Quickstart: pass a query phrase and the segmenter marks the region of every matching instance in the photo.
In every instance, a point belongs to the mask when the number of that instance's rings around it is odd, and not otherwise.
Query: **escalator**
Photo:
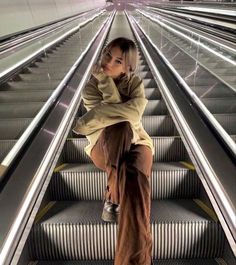
[[[236,130],[236,79],[234,75],[236,62],[235,51],[235,45],[233,44],[227,48],[213,41],[212,42],[201,36],[190,32],[189,28],[175,27],[173,22],[169,22],[165,25],[160,23],[156,23],[157,20],[152,21],[149,14],[144,13],[146,17],[139,21],[142,28],[146,29],[148,24],[149,37],[156,46],[165,57],[168,62],[187,85],[196,95],[229,135],[235,140]],[[137,13],[133,15],[138,19]],[[168,25],[173,27],[168,30]]]
[[[63,80],[74,64],[84,51],[106,18],[108,16],[104,13],[99,17],[95,18],[92,22],[88,23],[82,27],[76,32],[45,51],[42,55],[38,57],[19,73],[6,82],[0,83],[0,161],[2,161],[7,154],[42,108],[52,94],[59,86],[63,85]]]
[[[140,47],[139,48],[140,61],[139,74],[143,79],[146,96],[149,101],[142,120],[145,129],[152,138],[155,148],[154,162],[152,171],[151,182],[152,197],[151,224],[153,239],[153,254],[154,264],[196,264],[227,264],[222,258],[227,248],[227,241],[218,219],[211,207],[201,182],[190,160],[189,156],[174,124]],[[113,263],[117,233],[117,224],[102,222],[101,215],[103,206],[102,201],[106,183],[106,175],[93,166],[89,157],[85,154],[83,149],[87,143],[87,139],[75,137],[71,132],[66,141],[59,159],[60,163],[55,169],[45,196],[44,203],[45,207],[40,210],[36,218],[28,239],[26,247],[32,264],[45,265],[62,264],[75,265],[109,264]],[[123,13],[117,13],[109,33],[108,41],[119,36],[123,36],[136,40]],[[81,105],[78,112],[78,118],[85,112]]]

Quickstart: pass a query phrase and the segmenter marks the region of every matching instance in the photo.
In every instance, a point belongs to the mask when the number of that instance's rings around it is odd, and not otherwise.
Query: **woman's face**
[[[104,53],[102,60],[101,65],[105,74],[110,77],[115,78],[119,77],[122,73],[125,73],[125,65],[124,56],[122,53],[121,49],[118,47],[112,47],[108,52]]]

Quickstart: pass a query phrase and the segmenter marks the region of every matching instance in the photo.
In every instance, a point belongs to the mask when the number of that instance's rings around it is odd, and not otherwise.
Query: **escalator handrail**
[[[191,31],[191,33],[196,35],[199,39],[204,39],[213,44],[217,46],[219,46],[219,42],[216,41],[199,33]],[[137,11],[145,16],[151,20],[158,23],[161,23],[161,25],[164,25],[164,23],[159,21],[159,20],[154,17],[150,17],[151,13],[145,14],[147,13],[139,10],[137,10]],[[173,23],[173,22],[168,21],[166,22],[175,26],[184,31],[186,31],[190,33],[190,30],[182,26]],[[235,49],[228,46],[224,44],[220,43],[221,47],[230,52],[236,52]],[[231,60],[226,57],[223,58],[232,64],[236,66],[236,62]],[[187,39],[189,39],[189,37],[187,35],[186,37],[180,32],[178,34]],[[194,39],[190,40],[191,41],[195,41]],[[220,54],[216,56],[221,56]],[[200,46],[200,43],[199,44]]]
[[[91,21],[99,14],[104,11],[103,9],[99,10],[101,11],[96,13],[90,18],[85,21],[82,22],[78,25],[69,30],[65,33],[59,37],[52,41],[42,46],[41,48],[34,52],[30,54],[22,60],[14,65],[5,70],[1,72],[0,73],[0,84],[5,78],[5,77],[10,75],[17,69],[34,58],[38,55],[42,53],[47,49],[54,45],[61,40],[76,31],[87,23]],[[62,26],[57,26],[55,29],[55,25],[51,26],[45,30],[45,29],[40,30],[40,31],[36,36],[32,36],[33,33],[29,33],[30,37],[30,39],[24,40],[12,47],[11,48],[9,43],[9,49],[6,48],[3,52],[4,55],[5,51],[7,53],[12,49],[14,50],[27,43],[28,42],[34,41],[44,36],[45,35],[49,34],[56,29],[66,26],[64,25],[72,22],[70,20],[69,22],[65,22]],[[0,54],[1,56],[1,52],[0,50]]]
[[[235,48],[235,35],[232,33],[226,32],[223,28],[213,27],[210,25],[205,21],[194,19],[187,17],[183,17],[176,15],[169,14],[165,14],[160,11],[152,10],[148,9],[148,12],[152,12],[153,14],[157,16],[157,15],[171,20],[175,22],[179,22],[187,26],[195,29],[207,35],[211,35],[211,38],[215,38],[217,42],[218,41],[221,42],[221,46],[223,44],[222,41],[223,41],[227,44],[225,45],[230,45]]]
[[[226,145],[227,147],[233,155],[235,158],[236,156],[236,151],[235,144],[233,140],[224,129],[220,124],[205,106],[197,96],[191,89],[178,73],[175,69],[162,53],[160,49],[153,44],[158,52],[162,57],[165,62],[174,74],[178,80],[180,82],[191,98],[193,102],[195,102],[204,115],[212,126],[214,127],[218,134]],[[140,12],[140,10],[137,11]]]
[[[229,24],[229,26],[225,27],[232,30],[232,29],[236,29],[235,28],[234,18],[231,18],[231,16],[220,16],[219,18],[219,15],[212,15],[208,13],[192,12],[185,10],[179,10],[181,9],[176,10],[176,8],[162,8],[158,7],[158,8],[153,7],[149,7],[155,10],[160,10],[160,12],[168,13],[171,14],[175,14],[176,16],[187,17],[187,16],[190,17],[197,19],[199,18],[200,20],[203,18],[205,18],[214,25],[219,25],[223,26],[225,24],[221,24],[225,22]]]
[[[66,108],[65,113],[57,129],[57,133],[53,137],[49,146],[42,159],[36,163],[40,164],[38,165],[36,174],[30,178],[30,183],[23,189],[27,191],[22,199],[20,209],[14,213],[15,218],[13,222],[6,226],[10,226],[2,245],[0,255],[0,265],[10,265],[16,251],[16,257],[19,250],[16,245],[20,245],[21,251],[22,251],[26,238],[22,235],[23,231],[27,234],[32,225],[37,211],[31,203],[37,201],[39,194],[42,201],[42,187],[46,181],[44,175],[47,174],[52,159],[59,158],[56,154],[61,143],[61,139],[66,137],[65,132],[69,132],[70,128],[69,123],[71,125],[76,114],[76,111],[79,106],[81,91],[90,76],[91,69],[95,62],[103,45],[115,13],[114,11],[103,25],[96,35],[90,43],[92,45],[103,29],[103,34],[99,43],[96,47],[96,52],[91,55],[91,59],[85,67],[86,69],[85,74],[81,77],[80,75],[81,80],[79,84],[74,87],[69,84],[67,87],[68,91],[73,90],[74,92],[72,99]],[[25,168],[27,168],[28,161],[24,161]],[[19,237],[23,237],[22,241],[20,241]],[[14,188],[11,182],[11,189]],[[5,197],[7,197],[7,193],[5,192]],[[73,84],[74,86],[73,80],[70,80]],[[17,171],[12,173],[17,174]],[[0,201],[2,205],[4,202]],[[48,179],[51,176],[47,176]]]
[[[226,192],[216,173],[204,151],[189,126],[179,107],[161,75],[145,47],[143,43],[143,39],[140,38],[132,23],[134,23],[144,35],[150,44],[157,52],[162,59],[164,64],[170,68],[170,65],[161,52],[150,39],[141,28],[133,16],[131,19],[127,13],[126,13],[137,39],[142,47],[144,53],[148,59],[149,63],[150,63],[159,86],[160,87],[160,91],[167,104],[169,111],[177,118],[172,120],[177,120],[178,126],[182,131],[183,141],[189,144],[190,150],[194,152],[194,159],[196,159],[198,174],[202,181],[203,185],[218,216],[234,255],[236,255],[235,242],[235,237],[234,233],[235,229],[235,207],[232,203],[231,199]],[[232,177],[235,173],[235,166],[225,150],[221,150],[224,152],[226,159],[230,164],[230,171]],[[187,88],[184,83],[179,80],[181,86]],[[192,93],[190,93],[188,97],[192,97]],[[187,94],[190,90],[186,90]],[[189,103],[189,107],[193,104]],[[194,96],[193,100],[195,100]]]
[[[68,80],[70,79],[74,72],[76,68],[79,64],[87,51],[88,47],[87,48],[80,56],[73,65],[57,87],[37,114],[33,119],[29,125],[15,144],[5,157],[1,163],[0,168],[1,166],[0,177],[0,186],[1,188],[1,184],[4,180],[4,177],[9,168],[14,160],[22,149],[25,144],[34,131],[35,129],[53,104],[63,89]],[[83,25],[94,19],[102,13],[105,11],[102,11],[97,14],[96,14],[91,18],[78,25],[78,26],[74,28],[61,37],[47,45],[43,47],[48,48],[53,45],[57,42],[64,38],[73,32],[77,30]]]

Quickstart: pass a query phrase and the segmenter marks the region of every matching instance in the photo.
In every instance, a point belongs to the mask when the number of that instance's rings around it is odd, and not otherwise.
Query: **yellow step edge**
[[[53,207],[56,202],[57,201],[52,201],[48,203],[36,216],[35,220],[35,224],[37,224],[48,211]]]
[[[179,161],[179,162],[189,169],[191,170],[195,170],[195,169],[194,165],[184,161]]]
[[[66,162],[65,164],[63,164],[59,166],[54,169],[54,172],[58,172],[62,170],[62,169],[68,165]]]
[[[197,204],[216,222],[218,221],[218,218],[214,211],[210,208],[204,203],[200,200],[198,199],[193,199],[193,201]]]

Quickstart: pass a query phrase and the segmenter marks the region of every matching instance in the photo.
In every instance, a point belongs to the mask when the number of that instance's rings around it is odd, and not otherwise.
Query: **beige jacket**
[[[92,149],[96,143],[103,129],[108,126],[121,122],[126,121],[130,122],[133,133],[132,143],[135,144],[145,145],[151,148],[153,154],[154,152],[153,144],[151,139],[142,126],[141,119],[147,103],[148,102],[145,96],[143,83],[141,79],[133,74],[129,79],[126,77],[122,78],[116,85],[113,79],[100,72],[96,77],[92,76],[90,80],[82,91],[82,97],[84,105],[88,112],[77,120],[76,126],[73,130],[76,134],[86,135],[89,142],[89,145],[85,147],[85,151],[89,156]]]

